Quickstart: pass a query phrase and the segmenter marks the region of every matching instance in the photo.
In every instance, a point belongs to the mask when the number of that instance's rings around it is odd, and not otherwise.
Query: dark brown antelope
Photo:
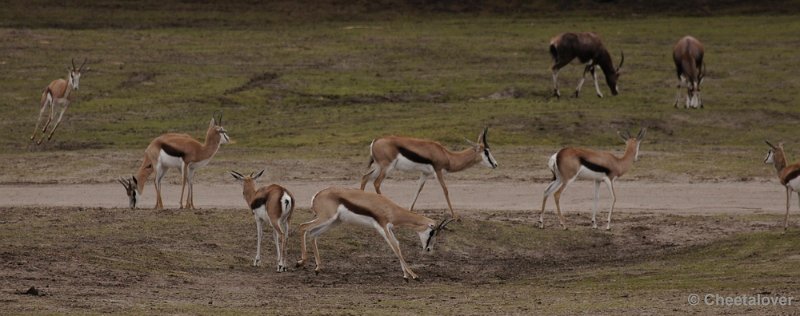
[[[88,67],[84,70],[87,60],[86,58],[80,67],[75,67],[74,59],[72,59],[72,66],[67,68],[68,72],[67,80],[63,79],[57,79],[52,81],[42,92],[40,103],[40,113],[34,130],[30,139],[34,141],[45,112],[48,106],[50,107],[50,114],[42,129],[42,136],[36,143],[38,146],[43,141],[48,128],[53,120],[56,106],[61,108],[57,121],[51,130],[47,139],[50,140],[63,118],[64,114],[71,102],[73,97],[72,92],[78,90],[80,81],[81,74],[90,71]]]
[[[677,86],[678,92],[674,104],[677,109],[681,94],[680,92],[682,84],[686,83],[687,89],[686,103],[685,108],[703,108],[703,104],[700,98],[700,86],[705,74],[705,66],[703,61],[704,53],[704,48],[702,43],[692,36],[685,36],[677,42],[673,48],[673,58],[675,65],[679,82]]]
[[[551,68],[554,85],[554,96],[560,97],[560,92],[558,86],[558,76],[559,70],[577,58],[580,63],[586,65],[575,92],[575,97],[578,97],[585,79],[586,72],[590,72],[594,81],[595,86],[598,97],[603,97],[599,87],[595,70],[596,66],[599,66],[603,72],[612,95],[618,95],[618,89],[617,83],[624,60],[624,53],[621,53],[621,59],[618,67],[615,69],[610,55],[597,34],[590,32],[582,33],[563,33],[551,39],[549,49],[554,62]]]

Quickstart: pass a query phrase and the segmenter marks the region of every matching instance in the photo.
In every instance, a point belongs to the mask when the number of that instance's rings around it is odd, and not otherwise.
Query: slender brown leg
[[[784,230],[787,230],[788,228],[788,217],[790,206],[790,197],[792,189],[787,186],[786,191],[786,210],[784,224]]]
[[[382,183],[386,176],[386,170],[385,168],[381,168],[379,174],[375,180],[374,181],[374,186],[377,194],[381,194],[380,187]]]
[[[370,176],[371,176],[373,172],[376,172],[376,169],[371,169],[366,173],[362,176],[362,178],[360,188],[363,192],[365,189],[365,188]]]
[[[318,248],[318,238],[314,236],[313,243],[314,249],[315,261],[316,265],[315,272],[317,275],[321,270],[321,261]]]
[[[57,120],[55,125],[51,131],[48,137],[48,141],[51,139],[54,133],[60,124],[63,118],[63,116],[68,107],[69,104],[65,104],[63,109],[60,112],[58,120]]]
[[[443,191],[449,209],[453,218],[453,219],[460,220],[460,218],[454,211],[451,204],[449,197],[449,193],[446,185],[443,178],[443,174],[441,170],[435,170],[436,176],[439,181]]]
[[[603,181],[605,181],[609,189],[611,196],[611,207],[609,211],[607,225],[606,230],[610,230],[610,226],[612,214],[615,206],[616,201],[616,197],[615,192],[613,185],[613,181],[607,178]]]
[[[301,224],[298,229],[301,237],[301,259],[297,261],[296,266],[300,267],[304,265],[307,259],[307,254],[306,243],[308,231],[317,227],[323,224],[327,219],[319,218],[321,217],[317,217],[312,220]]]
[[[48,104],[49,104],[46,99],[43,103],[42,101],[40,112],[31,138],[30,138],[32,141],[35,140],[35,137],[43,118],[46,109]]]
[[[567,228],[565,225],[565,220],[561,212],[560,207],[560,198],[563,191],[566,188],[567,184],[566,182],[561,185],[561,186],[554,194],[554,198],[556,206],[557,212],[557,214],[559,218],[560,224],[563,230],[566,230]]]
[[[183,209],[188,206],[188,198],[186,204],[184,204],[184,193],[186,186],[187,179],[188,173],[188,164],[184,163],[181,170],[182,174],[182,186],[180,200],[180,208]]]
[[[400,248],[399,243],[391,230],[385,227],[384,226],[382,234],[392,250],[396,255],[400,261],[401,267],[403,271],[404,276],[403,277],[407,280],[410,274],[412,279],[416,280],[418,277],[410,268],[404,259]]]

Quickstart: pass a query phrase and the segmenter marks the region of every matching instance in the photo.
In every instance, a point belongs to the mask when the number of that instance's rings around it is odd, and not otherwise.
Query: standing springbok
[[[218,121],[212,118],[207,129],[205,142],[201,143],[187,134],[168,133],[155,138],[146,149],[142,163],[136,174],[130,178],[119,180],[123,185],[129,198],[130,207],[135,208],[138,198],[142,195],[145,183],[152,172],[157,172],[154,181],[156,193],[156,209],[163,209],[163,204],[161,194],[161,181],[169,168],[180,168],[182,176],[182,186],[180,208],[194,209],[193,200],[193,187],[192,182],[195,170],[208,164],[218,150],[221,144],[225,144],[230,142],[227,132],[222,126],[222,115],[220,114]],[[188,184],[188,194],[184,205],[184,191]]]
[[[261,244],[263,233],[263,226],[267,221],[273,226],[274,238],[277,254],[277,272],[283,272],[287,271],[286,257],[286,244],[289,232],[288,223],[291,219],[294,208],[295,202],[294,198],[288,190],[276,184],[260,187],[257,191],[255,181],[264,174],[264,169],[254,175],[245,176],[235,171],[230,171],[231,175],[243,184],[243,196],[247,204],[252,211],[257,225],[257,248],[256,255],[254,259],[253,266],[260,266],[261,256]]]
[[[441,232],[452,219],[443,221],[437,225],[434,220],[402,208],[384,196],[359,190],[330,187],[319,192],[313,197],[311,210],[315,215],[314,219],[300,225],[299,232],[301,236],[301,259],[296,263],[299,268],[307,261],[306,242],[307,233],[311,235],[313,244],[316,265],[315,272],[319,273],[321,269],[321,264],[317,242],[319,236],[340,222],[350,223],[372,227],[384,238],[400,261],[403,277],[407,282],[409,277],[418,280],[418,275],[412,271],[402,255],[400,245],[393,232],[394,227],[408,227],[416,231],[420,239],[423,251],[428,252],[432,251],[435,237]]]
[[[553,195],[561,227],[567,230],[560,208],[560,196],[570,183],[579,178],[590,179],[594,181],[594,201],[592,217],[592,228],[597,229],[596,215],[598,208],[600,180],[605,182],[611,195],[611,202],[606,229],[610,230],[611,217],[615,206],[616,198],[613,185],[615,180],[627,172],[638,159],[640,144],[646,133],[646,129],[642,128],[636,137],[631,137],[628,131],[624,134],[618,133],[625,143],[626,147],[623,157],[618,157],[608,152],[597,151],[589,149],[568,147],[560,150],[549,158],[548,166],[553,175],[553,181],[545,188],[539,220],[540,228],[544,228],[543,216],[547,199],[551,195]]]
[[[784,224],[784,230],[788,229],[788,217],[790,206],[790,197],[792,191],[797,192],[799,200],[800,198],[800,162],[787,166],[787,161],[782,141],[776,147],[766,140],[765,143],[771,147],[764,162],[766,164],[773,164],[777,172],[780,182],[786,189],[786,210]]]
[[[686,108],[704,108],[700,96],[700,84],[702,83],[705,73],[705,65],[703,61],[704,53],[704,48],[702,42],[691,36],[685,36],[677,42],[673,48],[673,58],[675,65],[679,82],[677,86],[678,91],[674,105],[677,109],[681,94],[680,90],[683,83],[687,84]]]
[[[369,164],[370,169],[362,178],[360,189],[364,190],[368,181],[372,181],[377,193],[381,194],[380,186],[389,171],[395,169],[403,171],[418,171],[422,174],[419,179],[418,188],[409,208],[412,212],[419,195],[427,179],[433,175],[438,179],[443,191],[449,209],[453,218],[459,218],[455,213],[450,202],[448,190],[443,178],[444,172],[457,172],[468,168],[480,162],[493,169],[497,167],[497,163],[490,151],[487,139],[488,126],[480,133],[477,143],[471,143],[472,147],[458,152],[451,152],[439,143],[429,140],[396,136],[390,136],[374,139],[370,146],[371,153]]]
[[[88,72],[90,68],[83,69],[87,61],[86,58],[79,68],[75,67],[74,59],[72,59],[72,67],[67,67],[68,73],[67,80],[61,79],[53,80],[43,91],[41,95],[40,106],[40,113],[34,130],[30,139],[34,141],[45,112],[48,106],[50,107],[50,114],[42,129],[42,136],[35,144],[40,145],[44,139],[47,129],[54,118],[55,108],[57,106],[61,107],[60,114],[47,139],[50,140],[62,120],[64,114],[72,100],[72,92],[78,90],[82,73]]]
[[[624,61],[624,53],[621,53],[621,59],[618,67],[615,69],[610,55],[597,34],[590,32],[585,32],[581,33],[562,33],[551,39],[549,49],[552,58],[554,63],[551,68],[554,85],[554,96],[559,97],[561,96],[558,86],[558,74],[560,69],[568,64],[573,60],[577,58],[579,62],[586,65],[575,92],[575,97],[578,97],[585,79],[586,72],[590,72],[592,76],[596,90],[597,96],[602,98],[603,95],[600,90],[595,68],[599,65],[604,74],[607,83],[611,91],[612,95],[618,95],[618,89],[617,84],[620,74],[620,70]]]

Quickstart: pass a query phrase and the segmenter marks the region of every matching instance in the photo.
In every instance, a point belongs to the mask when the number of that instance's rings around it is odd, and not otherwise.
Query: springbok
[[[567,33],[560,34],[551,39],[549,49],[554,62],[551,68],[554,85],[554,96],[559,97],[561,96],[558,86],[558,74],[560,69],[568,64],[573,60],[577,58],[579,62],[586,65],[575,92],[575,97],[578,97],[585,79],[586,72],[590,72],[592,76],[598,97],[603,97],[599,87],[595,67],[599,65],[604,74],[607,83],[613,96],[618,94],[618,88],[617,84],[620,74],[620,70],[624,61],[624,53],[621,53],[621,59],[618,67],[614,69],[611,57],[608,51],[604,46],[600,38],[597,34],[591,32],[573,33]]]
[[[703,61],[704,53],[704,48],[702,43],[692,36],[685,36],[677,42],[673,48],[673,58],[675,65],[679,82],[677,86],[678,91],[674,105],[677,109],[681,94],[680,90],[683,83],[687,84],[686,108],[704,108],[700,96],[700,84],[702,83],[705,73],[705,65]]]
[[[766,141],[764,142],[771,147],[764,162],[766,164],[773,164],[777,172],[780,182],[786,189],[786,210],[784,224],[784,230],[788,229],[788,217],[790,206],[790,197],[792,191],[797,192],[799,200],[800,198],[800,172],[800,162],[787,166],[787,161],[783,145],[783,143],[778,143],[778,146],[774,146],[770,142]]]
[[[32,135],[30,139],[34,141],[45,112],[48,106],[50,107],[50,114],[42,129],[42,136],[36,143],[37,145],[41,144],[47,131],[47,129],[54,118],[55,108],[57,106],[61,107],[60,114],[47,139],[49,142],[63,118],[64,114],[72,100],[73,92],[78,90],[82,73],[88,72],[90,68],[83,69],[87,61],[86,58],[79,68],[75,67],[74,59],[72,59],[72,67],[67,67],[68,73],[67,80],[63,79],[57,79],[52,81],[43,91],[41,95],[40,106],[40,113]]]
[[[554,198],[557,212],[562,229],[567,229],[560,208],[560,196],[570,183],[579,178],[590,179],[594,181],[594,201],[592,217],[592,228],[597,229],[596,215],[598,208],[600,180],[605,182],[611,195],[611,201],[606,230],[610,230],[611,217],[616,201],[615,191],[613,185],[615,180],[628,171],[636,160],[638,161],[640,144],[646,133],[646,129],[642,128],[636,137],[631,137],[628,132],[618,134],[626,144],[626,148],[623,157],[618,157],[608,152],[604,152],[588,149],[567,147],[560,150],[549,158],[548,166],[553,175],[553,181],[545,188],[539,220],[540,228],[544,228],[543,216],[547,199],[552,194]]]
[[[163,204],[161,194],[161,181],[169,168],[180,168],[182,176],[182,186],[180,207],[194,209],[193,200],[193,187],[192,182],[195,170],[204,166],[211,160],[218,150],[221,144],[225,144],[230,142],[227,132],[222,126],[222,115],[220,114],[218,121],[212,118],[207,129],[205,142],[201,143],[187,134],[168,133],[155,138],[146,149],[142,163],[136,174],[128,179],[119,179],[123,185],[129,198],[129,204],[131,208],[135,208],[138,198],[142,195],[145,183],[152,172],[157,172],[154,181],[156,193],[156,209],[163,209]],[[188,194],[184,205],[184,191],[188,184]]]
[[[371,154],[369,164],[370,170],[363,175],[360,188],[364,190],[368,181],[372,181],[377,193],[381,194],[381,184],[388,172],[394,169],[405,171],[418,171],[422,174],[419,179],[418,188],[409,208],[412,212],[419,195],[427,179],[433,175],[438,179],[443,191],[449,209],[454,220],[459,218],[455,213],[450,202],[448,190],[443,178],[444,172],[457,172],[468,168],[480,162],[493,169],[497,167],[497,163],[490,151],[487,139],[488,126],[480,133],[477,144],[470,142],[471,148],[456,152],[451,152],[439,143],[429,140],[396,136],[387,136],[373,140],[370,146]]]
[[[253,266],[260,266],[261,256],[261,244],[263,233],[262,225],[269,221],[273,228],[274,238],[277,254],[277,272],[283,272],[287,271],[286,258],[286,244],[289,232],[288,223],[291,219],[295,204],[295,201],[291,193],[286,189],[278,185],[274,184],[267,186],[263,186],[256,190],[255,180],[263,175],[264,169],[254,175],[245,176],[235,171],[230,171],[230,174],[243,185],[243,196],[250,209],[252,210],[257,225],[257,248],[256,255],[254,259]]]
[[[399,260],[405,281],[410,277],[416,281],[419,276],[412,271],[402,255],[400,246],[393,232],[394,227],[408,227],[416,231],[420,239],[423,251],[432,252],[435,237],[453,220],[444,220],[437,225],[434,220],[402,208],[384,196],[359,190],[330,187],[319,192],[313,197],[311,210],[315,215],[314,219],[300,225],[299,230],[301,237],[301,258],[297,263],[297,267],[302,267],[307,260],[306,243],[306,237],[310,233],[313,243],[316,266],[315,271],[317,275],[321,270],[321,264],[317,242],[319,236],[340,222],[357,224],[374,228],[386,241]]]

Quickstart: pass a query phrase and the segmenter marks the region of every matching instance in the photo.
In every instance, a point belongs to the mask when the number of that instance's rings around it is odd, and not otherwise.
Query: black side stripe
[[[398,147],[398,151],[399,151],[401,155],[413,162],[423,164],[427,164],[431,166],[432,162],[431,160],[416,153],[403,147]]]
[[[267,198],[256,198],[255,200],[250,203],[250,208],[254,210],[260,207],[265,205],[267,202]]]
[[[580,159],[579,157],[580,164],[589,169],[595,172],[602,173],[606,174],[607,176],[610,172],[611,171],[607,168],[593,163],[588,161],[581,157]]]
[[[372,212],[343,198],[340,198],[340,203],[346,207],[349,210],[359,215],[367,216],[374,219],[377,222],[379,222]]]
[[[185,153],[165,143],[162,143],[161,148],[166,153],[171,156],[177,157],[181,157],[181,158],[185,156]]]
[[[790,181],[796,178],[796,177],[800,176],[800,168],[789,173],[783,180],[783,184],[787,184]]]

